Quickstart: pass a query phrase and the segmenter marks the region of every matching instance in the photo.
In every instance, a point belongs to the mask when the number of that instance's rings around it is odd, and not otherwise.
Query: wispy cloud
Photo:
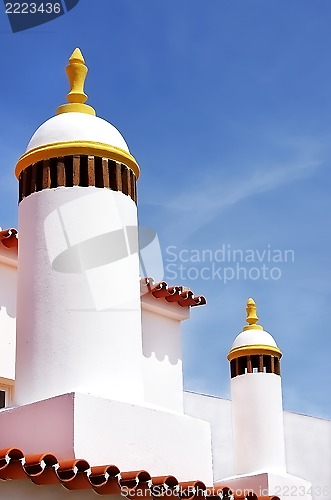
[[[269,191],[278,189],[299,179],[310,176],[323,164],[319,160],[284,164],[275,164],[271,163],[257,168],[247,168],[239,174],[224,179],[224,172],[218,172],[209,168],[209,174],[205,172],[203,182],[186,188],[184,192],[178,193],[162,207],[167,212],[176,214],[176,218],[170,216],[163,218],[172,222],[165,226],[165,233],[169,231],[173,234],[180,234],[183,240],[228,209],[248,198]]]

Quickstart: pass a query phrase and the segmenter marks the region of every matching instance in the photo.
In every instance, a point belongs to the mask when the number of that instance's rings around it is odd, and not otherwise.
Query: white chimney
[[[262,326],[257,325],[256,305],[253,299],[249,299],[247,305],[247,320],[248,324],[236,338],[228,355],[231,371],[231,393],[234,449],[235,469],[235,474],[245,474],[263,470],[278,472],[286,472],[282,395],[280,369],[280,359],[282,354],[272,336],[264,330]]]
[[[69,103],[58,108],[57,115],[42,124],[33,136],[24,155],[18,161],[16,172],[20,184],[19,221],[20,244],[18,276],[17,345],[15,403],[20,405],[75,391],[79,391],[103,397],[138,403],[143,401],[141,319],[136,194],[136,180],[139,174],[139,168],[122,136],[114,126],[95,115],[94,109],[84,103],[86,99],[83,88],[87,70],[80,50],[76,49],[70,58],[67,70],[71,86],[68,96]]]
[[[234,475],[217,481],[215,485],[226,484],[234,491],[242,489],[253,490],[260,496],[270,497],[274,495],[284,500],[291,491],[291,498],[311,500],[311,483],[286,472],[286,461],[280,365],[281,352],[272,336],[259,325],[255,302],[250,298],[247,303],[247,324],[236,338],[228,355],[230,361],[232,422],[234,457]]]

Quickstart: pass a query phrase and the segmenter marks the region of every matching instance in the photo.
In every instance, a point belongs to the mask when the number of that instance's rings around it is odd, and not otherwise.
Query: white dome
[[[261,345],[273,347],[277,348],[277,345],[271,334],[263,330],[257,329],[250,329],[242,332],[236,337],[233,343],[232,348],[233,349],[246,346]]]
[[[27,147],[27,152],[45,145],[49,144],[66,143],[72,141],[85,141],[105,144],[119,148],[129,153],[129,149],[124,139],[119,131],[111,124],[103,119],[89,114],[77,112],[70,112],[57,115],[44,122],[37,130],[32,137]]]

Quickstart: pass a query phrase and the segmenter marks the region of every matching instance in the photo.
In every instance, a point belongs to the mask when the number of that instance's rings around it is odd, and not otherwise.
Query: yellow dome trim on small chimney
[[[258,318],[256,310],[256,306],[255,301],[251,298],[249,298],[247,302],[246,310],[247,312],[247,316],[246,321],[249,325],[244,326],[243,331],[249,330],[252,329],[259,330],[263,330],[262,326],[257,324],[259,318]]]
[[[70,86],[70,90],[66,97],[69,103],[59,106],[56,112],[56,115],[69,112],[78,112],[88,114],[95,116],[96,114],[95,110],[90,106],[85,103],[88,98],[84,91],[85,82],[88,70],[84,58],[80,49],[76,47],[69,59],[69,63],[66,69]]]
[[[236,340],[241,337],[241,341],[233,344],[237,346],[231,348],[227,357],[228,361],[245,356],[258,355],[269,355],[277,357],[280,359],[282,357],[282,353],[276,344],[272,345],[269,340],[274,341],[268,332],[263,331],[263,327],[257,324],[259,318],[258,317],[256,311],[256,306],[255,301],[251,298],[249,298],[246,306],[247,316],[246,320],[248,324],[243,328],[243,332],[239,334]],[[246,334],[244,332],[250,330],[258,330],[255,335],[253,332]],[[258,332],[262,331],[262,333]]]

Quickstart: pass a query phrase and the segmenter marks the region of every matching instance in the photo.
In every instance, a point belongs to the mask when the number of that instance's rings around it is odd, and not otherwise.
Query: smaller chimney
[[[232,415],[234,448],[235,466],[235,474],[248,474],[259,471],[281,473],[286,471],[283,417],[282,395],[280,369],[280,359],[282,354],[272,336],[259,325],[255,302],[251,297],[247,303],[247,324],[236,338],[229,353],[228,358],[230,363],[231,381]]]

